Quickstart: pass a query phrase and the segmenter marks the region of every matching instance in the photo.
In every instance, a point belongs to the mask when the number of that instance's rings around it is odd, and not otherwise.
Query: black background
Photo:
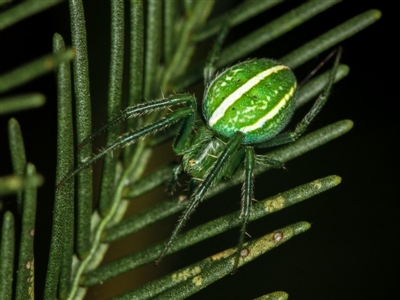
[[[342,62],[350,66],[350,74],[334,88],[333,95],[311,126],[310,131],[341,119],[352,119],[355,124],[353,130],[344,136],[287,164],[288,172],[277,170],[256,178],[255,187],[256,198],[260,199],[324,176],[336,174],[343,178],[342,184],[330,191],[298,205],[253,223],[249,227],[248,231],[254,238],[291,223],[304,220],[312,223],[311,230],[239,270],[235,276],[228,276],[195,295],[192,299],[251,299],[276,290],[283,290],[289,293],[291,299],[385,299],[395,295],[395,272],[399,267],[398,245],[399,216],[398,158],[398,104],[398,50],[398,32],[394,6],[387,1],[345,1],[272,43],[257,50],[251,57],[281,57],[297,46],[355,15],[372,8],[380,9],[383,14],[381,20],[342,44],[344,51]],[[47,104],[39,109],[3,116],[0,120],[1,153],[0,175],[10,174],[11,169],[6,141],[8,117],[17,117],[23,130],[28,158],[46,178],[46,184],[39,190],[36,250],[38,255],[36,265],[38,285],[36,289],[40,299],[48,249],[48,230],[51,219],[54,179],[56,136],[56,94],[54,77],[51,73],[26,85],[19,92],[40,91],[47,96]],[[57,7],[1,32],[1,73],[50,51],[53,32],[59,32],[68,38],[68,5],[64,3]],[[100,5],[98,1],[87,1],[86,6],[90,63],[92,78],[92,93],[94,128],[100,127],[105,118],[105,108],[101,100],[106,99],[108,74],[108,4]],[[117,278],[90,293],[89,299],[104,299],[117,293],[116,284],[126,281],[125,290],[157,273],[166,273],[170,263],[182,266],[234,245],[237,239],[237,229],[227,234],[196,246],[175,255],[160,268],[144,268],[124,279]],[[229,194],[224,194],[216,201],[208,201],[199,208],[189,222],[190,227],[238,208],[240,191],[237,187]],[[296,1],[288,1],[246,23],[231,30],[227,43],[296,6]],[[147,231],[141,235],[149,243],[160,239],[146,236],[159,232],[165,237],[171,232],[176,216],[164,228]],[[323,54],[297,70],[300,78],[312,70],[327,54]],[[305,113],[306,107],[296,113],[296,121]],[[12,206],[11,200],[6,198],[5,207]],[[129,246],[123,246],[127,254],[133,250]],[[154,158],[156,164],[164,158]]]

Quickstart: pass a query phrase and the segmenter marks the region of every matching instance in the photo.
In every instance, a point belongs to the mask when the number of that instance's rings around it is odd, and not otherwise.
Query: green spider
[[[290,143],[299,138],[327,100],[334,80],[342,50],[337,51],[335,62],[326,86],[310,110],[298,124],[293,131],[281,133],[291,119],[296,106],[296,91],[297,85],[295,76],[289,68],[272,59],[257,59],[245,61],[228,68],[215,77],[214,70],[214,61],[218,55],[222,39],[218,40],[209,58],[204,71],[206,88],[203,98],[202,109],[202,116],[198,113],[196,97],[188,94],[178,94],[165,98],[143,103],[127,108],[118,116],[88,137],[80,146],[121,121],[164,109],[179,108],[157,121],[122,135],[114,142],[73,171],[57,187],[106,154],[114,150],[131,144],[137,140],[180,122],[180,127],[173,145],[174,152],[183,157],[182,162],[174,168],[171,181],[168,187],[169,192],[173,191],[179,175],[183,172],[189,173],[192,179],[189,184],[190,196],[187,206],[158,259],[156,265],[161,261],[190,216],[206,194],[211,185],[222,179],[231,177],[239,170],[244,170],[243,194],[240,217],[242,221],[233,272],[236,270],[243,247],[253,196],[253,171],[256,163],[269,164],[276,168],[283,168],[283,163],[265,155],[255,154],[254,148],[265,148]]]

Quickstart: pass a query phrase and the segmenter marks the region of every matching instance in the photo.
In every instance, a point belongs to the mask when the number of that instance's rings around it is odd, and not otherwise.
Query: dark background
[[[261,199],[324,176],[336,174],[343,178],[342,184],[331,191],[249,225],[248,232],[255,238],[273,230],[295,222],[304,220],[313,223],[310,231],[240,269],[235,276],[228,276],[194,296],[193,299],[251,299],[276,290],[283,290],[289,293],[291,299],[383,299],[391,297],[396,290],[395,272],[399,267],[397,239],[399,230],[399,200],[397,146],[398,131],[398,67],[398,35],[395,8],[387,1],[347,1],[336,6],[274,42],[257,50],[251,57],[281,57],[294,48],[353,16],[372,8],[380,9],[383,14],[380,21],[341,44],[344,49],[342,62],[350,66],[350,75],[334,87],[333,94],[321,113],[311,125],[311,131],[341,119],[352,119],[355,124],[353,130],[344,136],[287,164],[288,172],[277,170],[256,178],[255,188],[256,198]],[[10,174],[11,170],[7,142],[7,121],[9,117],[17,118],[23,130],[28,158],[46,178],[46,184],[39,190],[36,250],[38,255],[36,262],[38,285],[42,283],[48,250],[48,230],[51,219],[54,179],[56,137],[56,95],[54,77],[51,73],[26,85],[19,92],[40,91],[48,97],[46,105],[38,109],[2,117],[0,121],[0,175]],[[1,73],[50,51],[53,32],[59,32],[68,38],[68,5],[64,4],[5,30],[1,35]],[[94,127],[98,127],[105,119],[105,108],[101,100],[106,99],[108,74],[108,5],[99,6],[97,1],[88,1],[86,10],[91,74]],[[160,268],[144,268],[113,280],[103,288],[116,289],[116,283],[127,282],[123,289],[129,289],[134,282],[139,283],[160,273],[166,273],[170,263],[180,267],[236,244],[238,231],[233,229],[227,234],[197,245],[175,255]],[[238,208],[240,189],[235,187],[230,194],[224,194],[217,200],[204,203],[190,220],[188,228]],[[297,5],[297,1],[289,1],[246,23],[231,30],[227,43],[263,24]],[[142,233],[145,243],[156,242],[160,237],[153,237],[158,231],[166,238],[176,220],[176,216],[162,228]],[[322,54],[296,71],[299,78],[306,76],[327,54]],[[91,290],[90,299],[104,299],[108,295],[106,290]],[[295,121],[306,113],[307,107],[297,111]],[[126,253],[132,251],[129,246],[123,246]],[[9,199],[5,199],[6,206],[12,206]],[[169,146],[162,149],[164,155]],[[38,286],[39,296],[42,288]]]

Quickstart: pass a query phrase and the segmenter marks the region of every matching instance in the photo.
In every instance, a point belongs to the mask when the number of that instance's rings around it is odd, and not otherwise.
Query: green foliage
[[[174,166],[167,164],[153,171],[145,173],[148,164],[160,144],[170,143],[174,132],[170,129],[154,137],[145,139],[105,157],[96,209],[91,208],[94,200],[92,166],[82,169],[73,180],[66,181],[55,190],[51,238],[48,265],[35,266],[33,237],[42,233],[35,232],[36,194],[44,179],[26,158],[24,142],[21,129],[16,119],[10,117],[8,131],[12,174],[0,176],[0,196],[14,195],[16,206],[9,208],[1,201],[2,225],[0,256],[0,299],[33,299],[34,289],[38,293],[37,297],[47,299],[81,299],[86,295],[88,287],[105,282],[116,276],[154,261],[162,249],[165,241],[100,265],[110,245],[119,240],[185,209],[184,195],[179,194],[145,211],[123,219],[130,201],[168,183]],[[124,106],[123,96],[128,95],[128,106],[150,99],[156,99],[186,90],[202,78],[205,58],[203,47],[208,38],[214,38],[229,17],[232,26],[230,36],[242,25],[283,1],[268,1],[248,0],[221,13],[218,1],[147,1],[133,0],[129,2],[115,0],[110,2],[111,39],[109,70],[107,119],[111,120]],[[71,171],[92,157],[92,141],[86,138],[92,133],[92,105],[91,93],[99,84],[90,79],[87,30],[84,14],[96,14],[96,11],[85,11],[83,1],[69,1],[71,46],[66,48],[62,34],[55,33],[53,39],[53,52],[10,70],[2,71],[0,78],[0,116],[4,117],[22,110],[31,109],[44,104],[45,96],[39,93],[21,93],[18,88],[46,73],[55,71],[57,90],[57,168],[54,172],[54,178],[45,178],[50,182],[61,182]],[[228,249],[181,270],[116,297],[116,299],[145,299],[152,297],[167,299],[183,299],[230,273],[234,262],[234,249]],[[298,6],[240,38],[236,38],[222,50],[217,66],[221,68],[252,56],[253,51],[292,30],[340,1],[312,0]],[[374,23],[380,18],[380,11],[370,10],[342,23],[298,47],[279,59],[294,69]],[[253,204],[250,220],[254,220],[302,201],[338,185],[341,180],[339,176],[328,176],[287,190]],[[268,152],[275,159],[286,162],[342,135],[351,129],[352,121],[343,120],[307,134],[294,143]],[[173,253],[240,225],[237,211],[205,223],[181,234],[167,254]],[[245,246],[248,251],[242,255],[239,266],[243,265],[311,227],[308,222],[299,222],[274,231],[262,237],[249,240]],[[60,2],[50,1],[24,1],[0,12],[1,31]],[[298,93],[298,107],[306,103],[321,92],[328,80],[329,70],[306,83]],[[212,187],[205,198],[220,197],[222,192],[242,182],[241,174]],[[163,116],[163,112],[156,111],[151,114],[127,120],[124,131],[153,122]],[[122,132],[119,124],[107,130],[106,145],[115,140]],[[40,287],[34,273],[35,268],[47,269],[45,283]],[[276,292],[257,299],[287,299],[287,293]],[[341,80],[348,72],[348,67],[340,64],[335,80]],[[257,165],[255,175],[263,173],[271,168],[267,165]],[[5,8],[7,1],[1,1],[0,6]],[[267,285],[264,292],[270,292]],[[124,90],[124,82],[129,86]]]

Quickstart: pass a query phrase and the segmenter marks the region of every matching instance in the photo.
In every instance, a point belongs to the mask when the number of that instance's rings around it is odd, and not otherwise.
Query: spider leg
[[[239,241],[237,247],[237,251],[235,255],[234,268],[233,266],[232,274],[235,273],[238,266],[239,261],[241,252],[243,250],[244,238],[246,233],[246,229],[250,216],[251,207],[253,196],[253,182],[254,178],[253,173],[255,162],[255,157],[254,148],[250,146],[245,146],[245,159],[244,182],[242,188],[242,192],[241,211],[240,218],[242,221],[241,225]]]
[[[215,72],[216,70],[215,63],[218,59],[221,52],[222,46],[223,43],[228,33],[230,25],[229,21],[225,21],[217,37],[212,49],[207,58],[203,73],[205,87],[207,87],[215,77]]]
[[[178,181],[178,177],[183,171],[183,167],[182,163],[180,163],[173,168],[173,169],[171,178],[168,184],[167,192],[168,196],[169,196],[173,195],[176,185]]]
[[[261,164],[268,165],[272,166],[273,168],[280,169],[285,168],[284,164],[280,161],[270,157],[267,155],[256,155],[255,157],[256,162]]]
[[[192,97],[192,101],[191,101],[187,103],[191,109],[191,113],[189,114],[182,120],[179,131],[176,138],[173,147],[173,151],[174,149],[175,153],[180,154],[183,152],[187,145],[187,141],[189,140],[194,128],[196,118],[195,117],[195,113],[197,109],[197,105],[196,101],[194,97]]]
[[[162,109],[171,107],[172,106],[189,104],[190,106],[194,106],[191,104],[197,102],[193,96],[186,94],[177,94],[164,99],[155,100],[141,103],[137,105],[128,107],[125,109],[117,116],[106,124],[95,131],[91,135],[84,139],[78,147],[78,150],[82,148],[95,137],[101,134],[106,131],[111,127],[116,125],[121,122],[125,120],[154,112]]]
[[[78,173],[108,153],[114,150],[131,144],[137,140],[137,139],[142,138],[150,134],[153,134],[160,130],[170,126],[174,124],[183,119],[188,118],[186,117],[194,114],[192,108],[182,108],[175,111],[158,121],[143,127],[137,130],[122,135],[113,143],[109,145],[98,153],[94,155],[82,164],[76,169],[70,173],[57,185],[57,189],[61,187],[64,183],[73,177]]]
[[[229,160],[229,163],[225,164],[225,165],[221,173],[216,180],[217,181],[221,180],[223,178],[232,178],[243,161],[245,156],[245,152],[244,148],[240,148],[239,150],[235,152]]]
[[[329,77],[328,83],[322,92],[319,96],[310,110],[297,125],[293,131],[280,134],[269,140],[257,146],[261,148],[276,146],[292,142],[298,139],[304,132],[310,123],[319,112],[327,100],[331,91],[334,81],[342,51],[342,48],[339,48],[338,52],[337,52],[334,65]]]
[[[176,227],[174,229],[171,235],[159,257],[154,264],[158,265],[169,249],[172,245],[177,236],[185,224],[188,219],[200,202],[204,197],[209,188],[212,184],[222,169],[224,165],[232,154],[237,151],[241,144],[244,138],[244,134],[241,132],[236,132],[226,145],[224,149],[209,172],[205,177],[203,181],[198,185],[192,194],[190,198],[189,203],[187,207],[181,216]]]
[[[186,191],[189,198],[193,195],[196,190],[196,189],[200,184],[202,182],[197,179],[192,178],[189,182],[187,186],[187,191]]]
[[[182,121],[180,126],[179,131],[176,137],[173,147],[174,152],[178,154],[182,154],[185,149],[186,149],[187,143],[193,131],[196,119],[195,116],[195,112],[197,109],[197,104],[194,97],[192,97],[194,100],[189,102],[190,108],[192,109],[192,113],[188,114]],[[172,195],[178,181],[178,177],[183,171],[183,164],[181,163],[173,168],[171,179],[168,185],[167,191],[168,195]]]

